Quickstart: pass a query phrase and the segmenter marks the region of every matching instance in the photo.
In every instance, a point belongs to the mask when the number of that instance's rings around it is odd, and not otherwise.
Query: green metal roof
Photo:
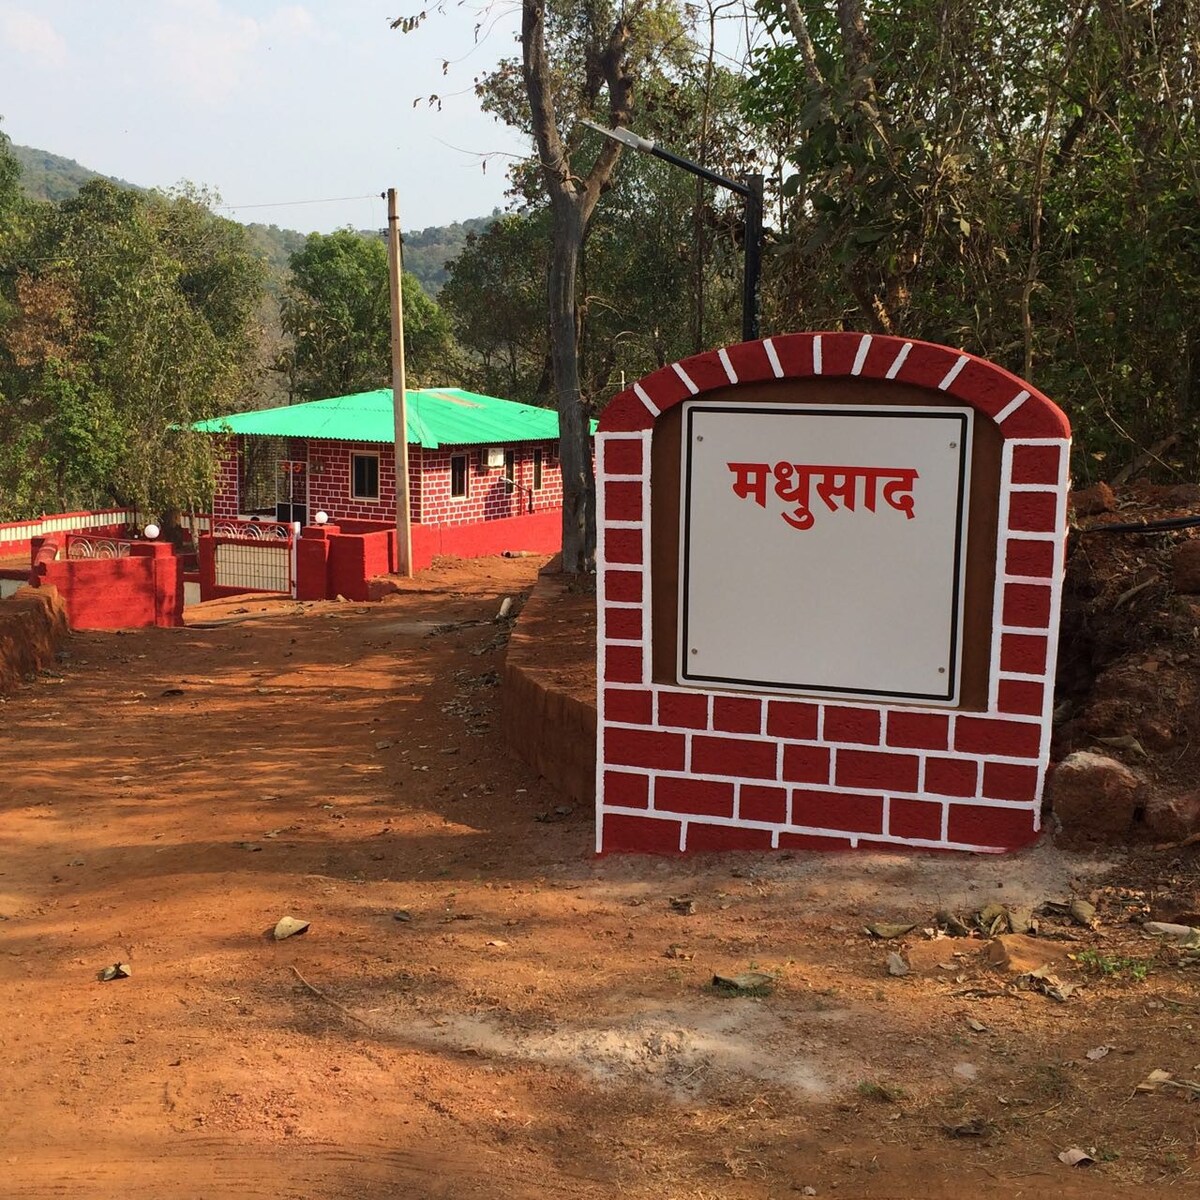
[[[407,442],[432,450],[444,445],[478,445],[537,440],[557,440],[559,434],[558,412],[450,387],[407,391]],[[250,434],[294,438],[317,438],[364,442],[392,443],[395,439],[392,389],[384,389],[275,408],[237,413],[196,423],[194,428],[200,432]]]

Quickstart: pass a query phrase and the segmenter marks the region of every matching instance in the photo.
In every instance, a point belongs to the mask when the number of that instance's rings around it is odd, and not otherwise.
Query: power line
[[[298,200],[270,203],[260,203],[237,205],[222,204],[210,206],[215,209],[234,211],[243,209],[287,207],[306,205],[336,203],[368,199],[380,199],[380,193],[319,199]]]

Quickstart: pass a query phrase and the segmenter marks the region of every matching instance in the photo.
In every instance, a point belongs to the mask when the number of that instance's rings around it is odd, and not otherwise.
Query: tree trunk
[[[562,529],[562,570],[575,573],[587,570],[595,541],[588,536],[588,514],[592,475],[587,424],[580,397],[575,288],[583,226],[578,203],[560,194],[554,198],[553,250],[549,272],[549,328],[552,369],[560,427],[560,458],[563,492]]]
[[[580,394],[577,309],[575,290],[582,246],[590,217],[620,155],[621,145],[606,139],[588,173],[580,179],[572,172],[566,149],[558,129],[553,92],[553,75],[545,43],[545,0],[522,0],[523,79],[530,108],[531,126],[552,208],[552,250],[548,286],[548,311],[552,374],[560,425],[560,461],[563,489],[563,571],[577,574],[589,570],[595,551],[595,501],[589,425]],[[589,48],[590,60],[598,69],[609,91],[609,120],[614,127],[627,124],[633,85],[625,67],[630,20],[639,7],[635,2],[606,35],[594,30],[599,40]]]

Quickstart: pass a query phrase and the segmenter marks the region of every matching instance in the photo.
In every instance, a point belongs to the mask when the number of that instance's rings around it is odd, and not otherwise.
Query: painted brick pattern
[[[414,524],[459,526],[561,509],[563,493],[557,442],[504,444],[514,458],[514,488],[506,485],[504,468],[486,468],[482,447],[409,448],[410,511]],[[308,508],[310,515],[324,510],[333,523],[344,519],[386,521],[393,518],[396,502],[396,465],[393,445],[314,439],[291,446],[287,453],[308,463]],[[235,517],[239,514],[239,463],[234,439],[224,449],[219,465],[213,505],[214,516]],[[379,456],[379,498],[374,500],[352,496],[351,462],[354,454]],[[467,496],[451,497],[452,458],[465,458],[467,478]],[[541,486],[535,489],[535,453],[541,457]]]
[[[241,458],[236,439],[226,439],[218,451],[219,457],[217,467],[212,508],[213,517],[237,519],[239,513],[239,480],[241,472]]]
[[[992,363],[937,345],[859,334],[796,334],[727,348],[658,370],[615,398],[601,417],[597,443],[600,720],[597,772],[597,850],[653,852],[783,848],[845,849],[882,844],[999,852],[1029,843],[1040,829],[1040,804],[1049,754],[1049,731],[1066,527],[1069,427],[1063,412],[1034,389]],[[824,375],[889,379],[939,390],[997,423],[1004,436],[988,705],[980,712],[676,688],[652,682],[649,650],[650,438],[657,415],[688,397],[734,383]]]

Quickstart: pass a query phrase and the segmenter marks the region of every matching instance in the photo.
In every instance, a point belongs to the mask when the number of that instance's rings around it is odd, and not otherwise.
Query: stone
[[[1173,795],[1156,795],[1149,798],[1145,805],[1144,819],[1149,831],[1156,840],[1171,842],[1183,841],[1200,830],[1200,790]]]
[[[1176,548],[1173,559],[1173,579],[1175,590],[1180,593],[1193,594],[1200,593],[1200,539],[1191,539],[1182,543]]]
[[[1075,751],[1055,767],[1049,782],[1048,791],[1051,808],[1060,826],[1059,840],[1065,845],[1078,847],[1126,840],[1132,830],[1140,801],[1141,781],[1130,769],[1112,758],[1086,751]]]
[[[1072,492],[1070,498],[1072,508],[1077,516],[1084,517],[1115,511],[1117,507],[1116,497],[1111,487],[1106,483],[1100,482],[1088,488]]]

